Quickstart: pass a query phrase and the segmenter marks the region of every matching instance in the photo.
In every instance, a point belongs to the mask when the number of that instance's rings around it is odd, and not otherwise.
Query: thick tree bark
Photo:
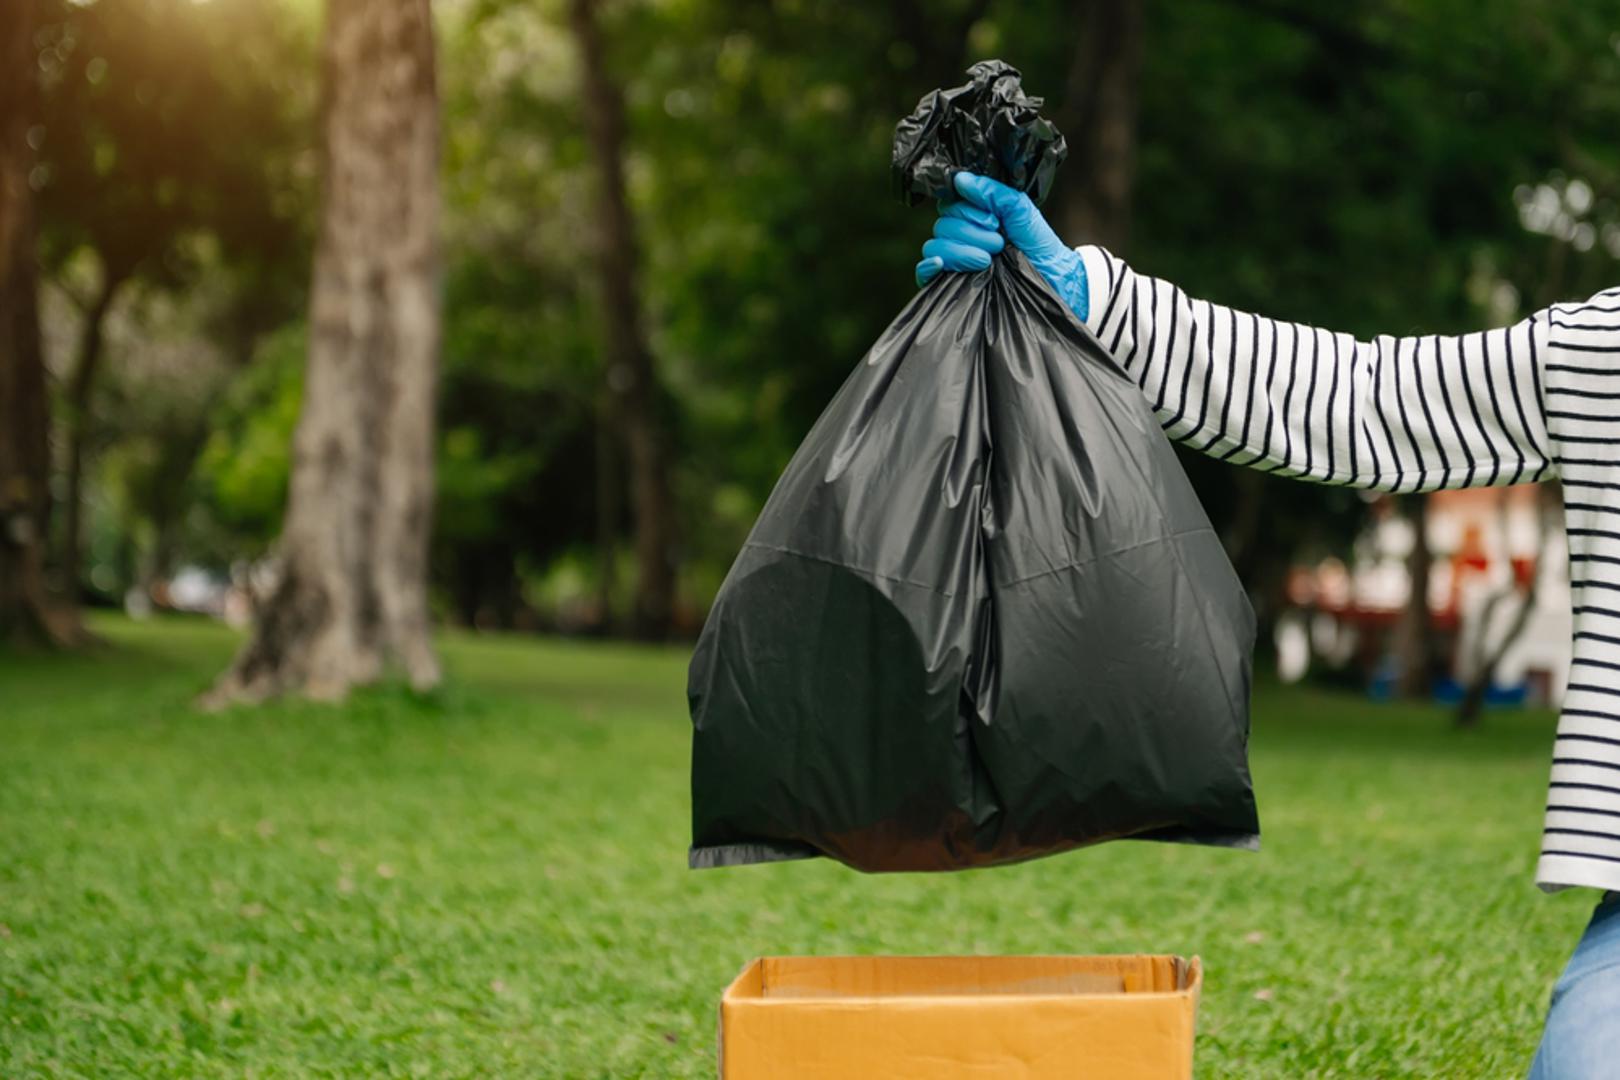
[[[12,0],[0,5],[0,641],[67,644],[79,639],[80,629],[72,611],[51,603],[44,581],[45,547],[49,521],[48,411],[38,315],[34,214],[28,178],[35,158],[26,138],[37,100],[34,30],[38,16],[37,0]]]
[[[1413,546],[1407,557],[1411,593],[1396,629],[1394,650],[1399,664],[1399,692],[1401,696],[1423,699],[1430,696],[1434,652],[1433,635],[1430,624],[1429,587],[1432,555],[1427,536],[1427,511],[1428,495],[1419,493],[1407,497],[1405,502],[1414,530]]]
[[[323,198],[312,285],[309,355],[302,411],[294,442],[288,509],[278,550],[279,583],[259,607],[252,637],[205,701],[254,700],[290,692],[328,700],[381,677],[389,660],[400,662],[414,688],[437,685],[441,671],[428,634],[427,563],[433,496],[433,412],[441,329],[439,278],[438,107],[430,0],[329,0],[323,52]]]
[[[1142,51],[1143,15],[1141,0],[1087,0],[1078,5],[1077,44],[1067,83],[1064,105],[1056,122],[1066,136],[1070,157],[1060,173],[1060,232],[1070,244],[1100,244],[1121,255],[1128,247],[1136,159],[1138,87]]]
[[[84,547],[83,484],[86,445],[92,426],[93,397],[104,349],[106,318],[124,277],[104,267],[97,291],[83,312],[79,349],[68,391],[66,493],[63,505],[63,531],[60,564],[63,590],[68,601],[76,606],[82,599],[82,568]]]
[[[570,20],[580,53],[585,130],[596,168],[597,266],[602,309],[605,380],[612,402],[611,410],[626,447],[636,538],[637,583],[633,630],[639,637],[657,639],[667,635],[672,619],[675,587],[674,516],[666,439],[658,415],[660,388],[643,324],[636,285],[636,240],[624,180],[625,119],[622,92],[609,75],[593,0],[570,0]]]

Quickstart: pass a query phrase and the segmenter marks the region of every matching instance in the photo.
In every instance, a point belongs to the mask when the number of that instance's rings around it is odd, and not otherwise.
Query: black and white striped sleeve
[[[1254,315],[1191,298],[1168,282],[1138,274],[1101,247],[1081,247],[1090,293],[1089,328],[1148,396],[1168,437],[1224,460],[1305,480],[1389,491],[1415,491],[1506,484],[1544,479],[1555,471],[1545,415],[1543,376],[1549,321],[1545,312],[1507,328],[1459,336],[1380,337],[1372,341]]]

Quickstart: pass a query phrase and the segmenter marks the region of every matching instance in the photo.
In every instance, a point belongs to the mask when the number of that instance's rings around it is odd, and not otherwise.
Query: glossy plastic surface
[[[1016,861],[1128,836],[1254,847],[1259,832],[1246,757],[1253,615],[1244,592],[1143,395],[1021,255],[1009,251],[983,273],[943,275],[915,297],[859,364],[790,462],[723,585],[691,663],[693,867],[825,855],[866,871],[948,870]]]

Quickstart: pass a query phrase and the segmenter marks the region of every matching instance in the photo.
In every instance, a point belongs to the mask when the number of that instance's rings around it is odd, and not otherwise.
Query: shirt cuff
[[[1080,258],[1087,281],[1089,307],[1084,323],[1095,334],[1099,333],[1112,305],[1118,272],[1113,265],[1115,260],[1102,248],[1091,244],[1075,248]]]

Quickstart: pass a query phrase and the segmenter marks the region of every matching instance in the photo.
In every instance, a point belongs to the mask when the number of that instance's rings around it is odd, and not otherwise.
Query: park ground
[[[1524,1072],[1548,991],[1588,912],[1591,894],[1540,895],[1532,883],[1553,720],[1546,712],[1489,713],[1483,731],[1453,732],[1443,712],[1262,683],[1255,698],[1252,756],[1265,837],[1260,854],[1123,842],[1009,868],[942,876],[863,876],[826,862],[688,872],[684,651],[455,635],[441,641],[451,680],[429,699],[378,689],[339,707],[297,703],[203,715],[188,704],[231,654],[234,636],[206,622],[101,620],[106,648],[93,654],[0,657],[0,1076],[532,1076],[590,1078],[713,1076],[718,993],[749,957],[773,953],[1171,952],[1202,955],[1208,968],[1197,1055],[1200,1077],[1502,1077]]]

